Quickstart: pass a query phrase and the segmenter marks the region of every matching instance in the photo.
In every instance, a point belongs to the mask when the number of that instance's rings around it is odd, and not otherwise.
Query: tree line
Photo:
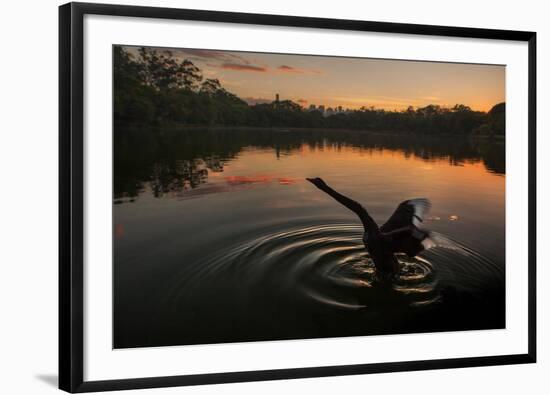
[[[405,132],[433,134],[486,135],[505,135],[505,103],[498,103],[489,112],[476,111],[465,105],[458,104],[451,108],[431,104],[420,108],[409,107],[401,111],[390,111],[371,107],[336,113],[325,117],[320,111],[310,111],[289,100],[275,101],[270,103],[251,105],[225,89],[217,79],[204,78],[200,69],[190,59],[179,59],[170,51],[140,47],[136,56],[120,46],[115,46],[113,55],[114,79],[114,119],[117,124],[155,125],[232,126],[318,128]]]

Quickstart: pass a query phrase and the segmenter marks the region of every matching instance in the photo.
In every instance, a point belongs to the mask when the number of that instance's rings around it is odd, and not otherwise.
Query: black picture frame
[[[225,383],[375,373],[530,363],[536,362],[536,33],[532,32],[362,21],[196,10],[83,3],[69,3],[59,7],[59,388],[69,392],[84,392]],[[84,230],[83,209],[83,154],[84,150],[83,127],[83,47],[84,43],[83,18],[87,14],[249,24],[291,27],[300,27],[467,38],[520,41],[528,43],[528,206],[529,249],[528,254],[528,353],[522,354],[365,364],[203,374],[94,381],[84,381],[83,372],[84,359],[83,340],[83,234]]]

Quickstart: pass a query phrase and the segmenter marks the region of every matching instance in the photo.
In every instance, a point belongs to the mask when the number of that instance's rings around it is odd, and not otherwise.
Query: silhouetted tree
[[[506,106],[504,102],[495,105],[488,113],[488,123],[490,128],[492,132],[498,135],[505,135],[505,114]]]

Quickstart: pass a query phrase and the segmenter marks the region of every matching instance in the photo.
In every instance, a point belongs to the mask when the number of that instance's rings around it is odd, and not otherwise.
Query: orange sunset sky
[[[340,106],[352,109],[372,106],[389,110],[401,110],[409,106],[418,107],[433,104],[449,107],[458,104],[465,104],[476,110],[487,111],[494,105],[505,100],[505,67],[500,65],[484,65],[336,57],[243,52],[193,49],[170,49],[176,57],[189,59],[202,70],[204,78],[218,78],[223,87],[251,104],[273,101],[277,92],[282,100],[289,99],[307,107],[312,104],[328,107]],[[132,53],[137,53],[137,48],[127,48]]]

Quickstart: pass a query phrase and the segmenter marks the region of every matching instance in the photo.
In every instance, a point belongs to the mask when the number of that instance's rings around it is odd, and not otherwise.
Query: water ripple
[[[473,293],[486,287],[488,283],[503,280],[504,272],[491,261],[465,246],[438,233],[432,233],[433,247],[414,258],[399,254],[400,272],[392,278],[380,278],[362,242],[363,229],[360,225],[339,222],[330,224],[304,225],[296,224],[286,230],[273,232],[268,229],[247,241],[206,255],[201,261],[185,266],[179,274],[175,276],[169,295],[170,302],[176,305],[189,305],[191,300],[200,300],[206,291],[209,299],[216,290],[232,284],[239,287],[223,294],[223,298],[235,298],[235,305],[246,304],[247,299],[264,297],[267,293],[271,300],[301,304],[308,303],[329,308],[352,310],[375,309],[387,304],[388,294],[394,305],[397,301],[410,307],[425,307],[440,302],[442,288],[447,287],[467,289]]]

